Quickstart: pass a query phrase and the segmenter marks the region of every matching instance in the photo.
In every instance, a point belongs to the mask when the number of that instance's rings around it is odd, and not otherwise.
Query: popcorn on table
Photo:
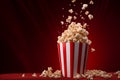
[[[54,78],[58,78],[62,77],[61,71],[60,70],[56,70],[53,74],[52,70],[53,71],[52,67],[48,67],[48,70],[44,70],[41,74],[40,77],[47,77]]]

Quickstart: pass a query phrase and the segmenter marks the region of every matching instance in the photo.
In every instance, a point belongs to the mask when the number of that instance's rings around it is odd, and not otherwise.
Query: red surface
[[[26,73],[24,78],[23,76],[22,78],[22,73],[18,73],[20,74],[17,73],[15,74],[1,74],[0,76],[0,80],[76,80],[76,79],[70,78],[60,78],[56,79],[52,78],[47,78],[39,77],[40,74],[38,72],[36,77],[32,77],[32,74],[30,73]],[[94,80],[120,80],[120,79],[119,79],[115,76],[114,76],[110,79],[106,79],[98,77],[94,78]],[[78,79],[79,80],[86,80],[88,79],[80,78],[82,79]]]

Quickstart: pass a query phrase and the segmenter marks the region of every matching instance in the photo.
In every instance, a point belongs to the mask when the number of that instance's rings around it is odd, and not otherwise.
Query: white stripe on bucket
[[[66,43],[66,53],[67,65],[67,77],[70,77],[70,72],[71,74],[70,69],[70,43]]]
[[[82,45],[82,49],[81,60],[80,69],[80,73],[81,75],[83,71],[84,61],[85,55],[86,43],[83,43]]]
[[[74,67],[73,74],[76,75],[77,71],[78,64],[78,60],[79,48],[79,43],[77,42],[75,42],[74,47]]]
[[[62,67],[62,72],[63,76],[65,76],[64,65],[64,59],[63,55],[64,57],[63,52],[63,45],[64,44],[60,43],[60,54]]]

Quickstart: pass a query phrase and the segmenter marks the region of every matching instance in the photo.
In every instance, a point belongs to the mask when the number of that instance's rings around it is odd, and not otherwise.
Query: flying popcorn
[[[72,16],[68,16],[68,19],[67,17],[66,22],[70,23],[72,19]]]
[[[75,0],[71,0],[72,3],[75,3],[77,1]]]
[[[88,7],[88,4],[83,4],[81,9],[84,10]]]
[[[89,13],[89,11],[85,11],[85,15],[88,15]]]
[[[89,4],[93,4],[92,5],[95,3],[91,0],[90,0]]]
[[[73,19],[76,20],[78,18],[75,16],[73,16]]]
[[[63,23],[65,22],[61,21],[61,25],[65,24]]]
[[[96,50],[93,48],[91,48],[91,52],[94,52]]]
[[[84,20],[86,19],[82,16],[81,19]]]
[[[69,9],[68,12],[72,14],[73,13],[73,9]]]
[[[91,14],[88,15],[89,20],[92,20],[93,19],[93,15]]]

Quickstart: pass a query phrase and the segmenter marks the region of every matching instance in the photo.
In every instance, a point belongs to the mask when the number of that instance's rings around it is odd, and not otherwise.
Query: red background
[[[25,72],[40,72],[45,69],[47,69],[48,66],[52,66],[55,70],[59,69],[59,65],[57,51],[57,36],[65,29],[61,27],[60,22],[62,14],[67,14],[62,12],[61,8],[63,7],[68,8],[68,6],[69,0],[16,0],[1,0],[0,3],[0,20],[1,18],[0,27],[0,47],[1,45],[0,52],[0,73],[4,73]],[[90,25],[90,30],[89,28],[90,34],[89,38],[93,41],[92,48],[93,46],[96,50],[97,51],[93,53],[89,53],[88,61],[87,65],[87,69],[100,69],[108,71],[116,71],[120,69],[120,46],[119,48],[120,42],[120,20],[119,22],[120,16],[120,7],[119,0],[95,0],[95,4],[93,8],[92,9],[94,16],[94,20],[93,20],[89,23]],[[80,1],[84,1],[86,0],[82,0]]]

